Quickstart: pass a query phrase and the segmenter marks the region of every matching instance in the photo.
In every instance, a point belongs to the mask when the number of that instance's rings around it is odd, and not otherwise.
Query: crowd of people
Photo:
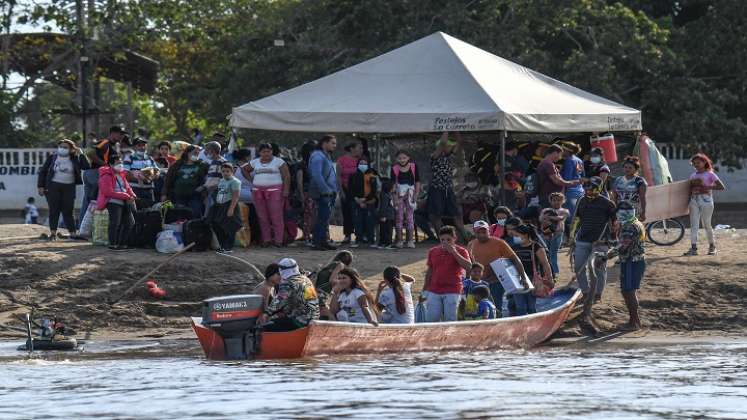
[[[300,162],[281,158],[277,145],[260,143],[255,150],[239,149],[228,153],[226,138],[217,132],[206,144],[191,144],[179,150],[167,141],[151,145],[144,137],[131,140],[121,127],[113,126],[108,136],[83,150],[70,140],[60,141],[39,172],[38,189],[49,205],[50,238],[56,241],[60,215],[72,238],[78,236],[74,214],[76,185],[85,185],[79,221],[95,199],[95,208],[109,212],[108,245],[113,251],[128,250],[137,212],[165,202],[190,212],[189,219],[202,219],[210,225],[219,243],[218,253],[230,253],[238,230],[251,224],[254,242],[263,247],[284,247],[295,240],[300,226],[305,244],[315,250],[336,250],[339,246],[390,249],[415,248],[418,236],[440,243],[429,251],[422,298],[427,310],[425,317],[430,322],[501,316],[505,299],[510,316],[536,312],[535,299],[549,291],[561,275],[558,259],[564,243],[571,251],[575,278],[583,292],[590,292],[585,267],[591,254],[603,252],[620,256],[623,293],[631,315],[629,327],[639,326],[635,293],[646,270],[641,242],[645,234],[647,182],[639,173],[640,163],[637,157],[625,157],[622,176],[612,177],[602,149],[594,148],[582,155],[582,147],[569,141],[540,146],[528,157],[513,141],[507,145],[504,171],[495,155],[486,173],[472,167],[458,189],[455,183],[455,151],[462,145],[460,135],[443,133],[429,157],[429,178],[424,183],[421,169],[407,150],[398,150],[387,173],[378,171],[360,140],[345,145],[341,157],[333,158],[339,142],[332,134],[302,145]],[[289,261],[278,262],[262,293],[277,289],[276,299],[268,299],[268,309],[294,291],[306,292],[305,308],[326,318],[368,323],[414,321],[411,277],[390,266],[376,294],[367,290],[358,273],[350,268],[352,254],[344,253],[319,273],[312,294],[305,287],[280,288],[287,278],[298,276]],[[685,255],[696,255],[699,223],[706,228],[710,255],[717,252],[710,221],[713,210],[712,191],[724,188],[707,156],[698,153],[692,159],[690,215],[692,247]],[[536,292],[507,295],[490,264],[498,259],[510,259],[525,283],[531,282]],[[341,210],[344,238],[339,244],[330,241],[329,224],[338,205]],[[605,268],[597,272],[596,300],[602,296],[606,278]],[[39,218],[32,201],[27,207],[28,219]],[[316,304],[308,303],[310,293],[316,297]]]

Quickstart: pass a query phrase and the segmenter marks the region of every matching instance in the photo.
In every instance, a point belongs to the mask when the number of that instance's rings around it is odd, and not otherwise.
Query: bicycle
[[[683,223],[676,219],[666,219],[647,223],[645,227],[648,240],[657,245],[664,246],[671,246],[676,244],[683,239],[685,232],[685,227]]]

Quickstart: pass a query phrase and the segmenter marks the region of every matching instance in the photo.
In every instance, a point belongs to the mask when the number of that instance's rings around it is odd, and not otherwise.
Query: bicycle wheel
[[[670,246],[676,244],[684,237],[685,231],[684,225],[679,221],[675,219],[664,219],[666,220],[656,221],[649,224],[646,229],[648,239],[655,244],[662,246]]]

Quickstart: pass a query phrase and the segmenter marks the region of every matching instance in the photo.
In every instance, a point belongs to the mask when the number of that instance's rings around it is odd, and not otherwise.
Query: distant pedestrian
[[[24,224],[38,224],[38,220],[39,214],[38,209],[35,204],[35,197],[29,197],[23,211]]]
[[[646,221],[646,201],[647,181],[641,176],[637,174],[640,169],[640,158],[633,156],[629,156],[624,159],[623,167],[624,175],[616,178],[613,183],[613,187],[611,193],[611,199],[616,203],[627,201],[635,206],[638,220],[642,222]]]
[[[389,178],[381,178],[381,190],[377,212],[377,216],[379,220],[379,225],[378,246],[382,249],[395,249],[392,239],[393,228],[395,224],[396,212],[393,204],[395,191],[393,181]]]
[[[442,220],[446,218],[453,219],[456,228],[461,236],[466,240],[467,234],[464,228],[461,211],[458,205],[453,183],[454,169],[452,158],[459,145],[460,136],[458,131],[452,141],[447,132],[442,135],[430,157],[431,173],[431,180],[428,191],[427,202],[427,211],[434,229],[438,232],[443,224]]]
[[[354,202],[352,210],[355,227],[355,239],[351,239],[350,244],[351,247],[364,246],[367,244],[371,247],[375,247],[375,229],[377,225],[376,211],[378,203],[380,187],[379,177],[377,171],[371,168],[367,159],[362,158],[358,160],[357,172],[350,177],[348,184],[348,190],[347,194],[351,195]]]
[[[86,151],[86,155],[90,164],[90,169],[85,169],[82,175],[82,179],[84,184],[84,194],[79,221],[82,220],[87,210],[90,201],[96,200],[98,184],[99,168],[109,165],[111,155],[120,155],[120,143],[128,134],[121,126],[114,126],[110,127],[108,137],[97,142],[89,145]]]
[[[154,182],[159,175],[160,171],[157,164],[147,152],[147,141],[142,138],[136,138],[133,143],[133,151],[124,155],[123,163],[127,178],[141,203],[144,208],[152,206],[156,199]]]
[[[709,244],[708,255],[715,255],[717,251],[711,221],[714,209],[713,190],[724,190],[725,186],[718,176],[713,172],[713,165],[710,159],[704,154],[698,153],[692,157],[690,161],[695,170],[690,176],[690,202],[689,202],[691,233],[691,249],[685,255],[697,255],[698,230],[701,223],[704,227]]]
[[[318,143],[318,148],[312,153],[309,163],[309,171],[311,178],[309,189],[309,194],[315,201],[317,212],[316,224],[314,229],[312,250],[332,250],[337,249],[329,243],[328,233],[330,217],[335,204],[338,188],[338,182],[335,163],[332,161],[331,154],[337,147],[337,138],[332,135],[325,135]]]
[[[236,232],[241,228],[242,224],[240,216],[240,210],[238,206],[241,188],[241,182],[234,175],[235,169],[231,163],[224,162],[221,167],[222,178],[218,185],[213,206],[208,210],[207,220],[211,225],[212,230],[216,234],[220,247],[216,252],[226,254],[231,253],[234,245]]]
[[[192,219],[202,218],[204,211],[204,203],[202,194],[205,190],[204,184],[208,166],[199,160],[198,155],[200,151],[198,147],[190,145],[183,152],[179,160],[169,168],[165,178],[162,193],[161,201],[171,200],[175,205],[190,208],[192,211]]]
[[[39,195],[46,197],[49,209],[50,240],[56,240],[60,214],[63,218],[65,226],[73,239],[77,236],[76,222],[73,215],[75,202],[76,187],[83,183],[81,171],[89,167],[88,162],[80,149],[71,140],[65,139],[58,142],[56,151],[49,156],[38,173],[37,187]]]
[[[394,206],[396,210],[396,224],[395,241],[398,248],[405,246],[409,248],[415,248],[414,235],[415,226],[414,219],[414,214],[421,188],[420,177],[415,163],[407,152],[403,150],[399,150],[396,154],[396,162],[392,166],[390,176],[394,183]],[[405,230],[404,240],[402,233],[403,227]]]
[[[263,143],[258,146],[259,157],[250,162],[252,181],[252,196],[260,224],[262,247],[273,245],[279,247],[284,246],[285,225],[284,220],[284,207],[285,201],[289,196],[291,184],[290,175],[288,166],[283,159],[272,155],[272,146],[268,143]]]
[[[620,279],[621,291],[629,313],[629,321],[619,329],[629,331],[641,329],[641,321],[639,315],[639,306],[637,291],[640,287],[646,269],[645,256],[645,248],[643,244],[645,237],[645,229],[642,223],[635,217],[635,207],[627,202],[623,202],[618,206],[617,219],[621,223],[620,232],[620,243],[618,247],[610,251],[610,255],[620,255]]]
[[[120,251],[129,249],[130,234],[135,222],[134,217],[136,196],[126,179],[124,168],[121,158],[113,154],[109,159],[110,165],[99,168],[99,176],[97,206],[98,210],[107,210],[109,215],[108,239],[109,243],[109,250]]]
[[[343,218],[343,227],[344,239],[341,244],[349,244],[355,229],[355,225],[353,213],[355,203],[352,196],[348,192],[350,177],[356,173],[359,159],[363,156],[363,144],[356,140],[347,144],[344,148],[344,154],[337,159],[336,166],[336,173],[341,201],[341,207]]]

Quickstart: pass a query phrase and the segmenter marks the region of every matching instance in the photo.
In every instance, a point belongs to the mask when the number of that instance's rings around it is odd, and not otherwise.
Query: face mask
[[[497,219],[496,222],[499,226],[505,226],[506,220],[507,219]]]
[[[123,164],[117,164],[113,166],[114,171],[119,172],[121,172],[123,169]]]
[[[477,187],[479,185],[476,183],[465,183],[466,187],[472,189]]]
[[[64,157],[68,156],[69,154],[69,150],[66,148],[62,147],[58,147],[57,152],[58,155]]]
[[[199,160],[199,156],[197,155],[190,155],[189,158],[192,162],[195,162]]]
[[[144,151],[135,151],[134,154],[135,156],[140,158],[144,157],[145,153]]]
[[[359,164],[358,166],[358,170],[362,172],[364,172],[368,170],[368,165],[364,164]]]
[[[601,163],[602,160],[601,157],[597,156],[592,156],[590,160],[592,163],[597,164]]]
[[[521,244],[523,241],[522,237],[514,236],[512,238],[514,244]]]

